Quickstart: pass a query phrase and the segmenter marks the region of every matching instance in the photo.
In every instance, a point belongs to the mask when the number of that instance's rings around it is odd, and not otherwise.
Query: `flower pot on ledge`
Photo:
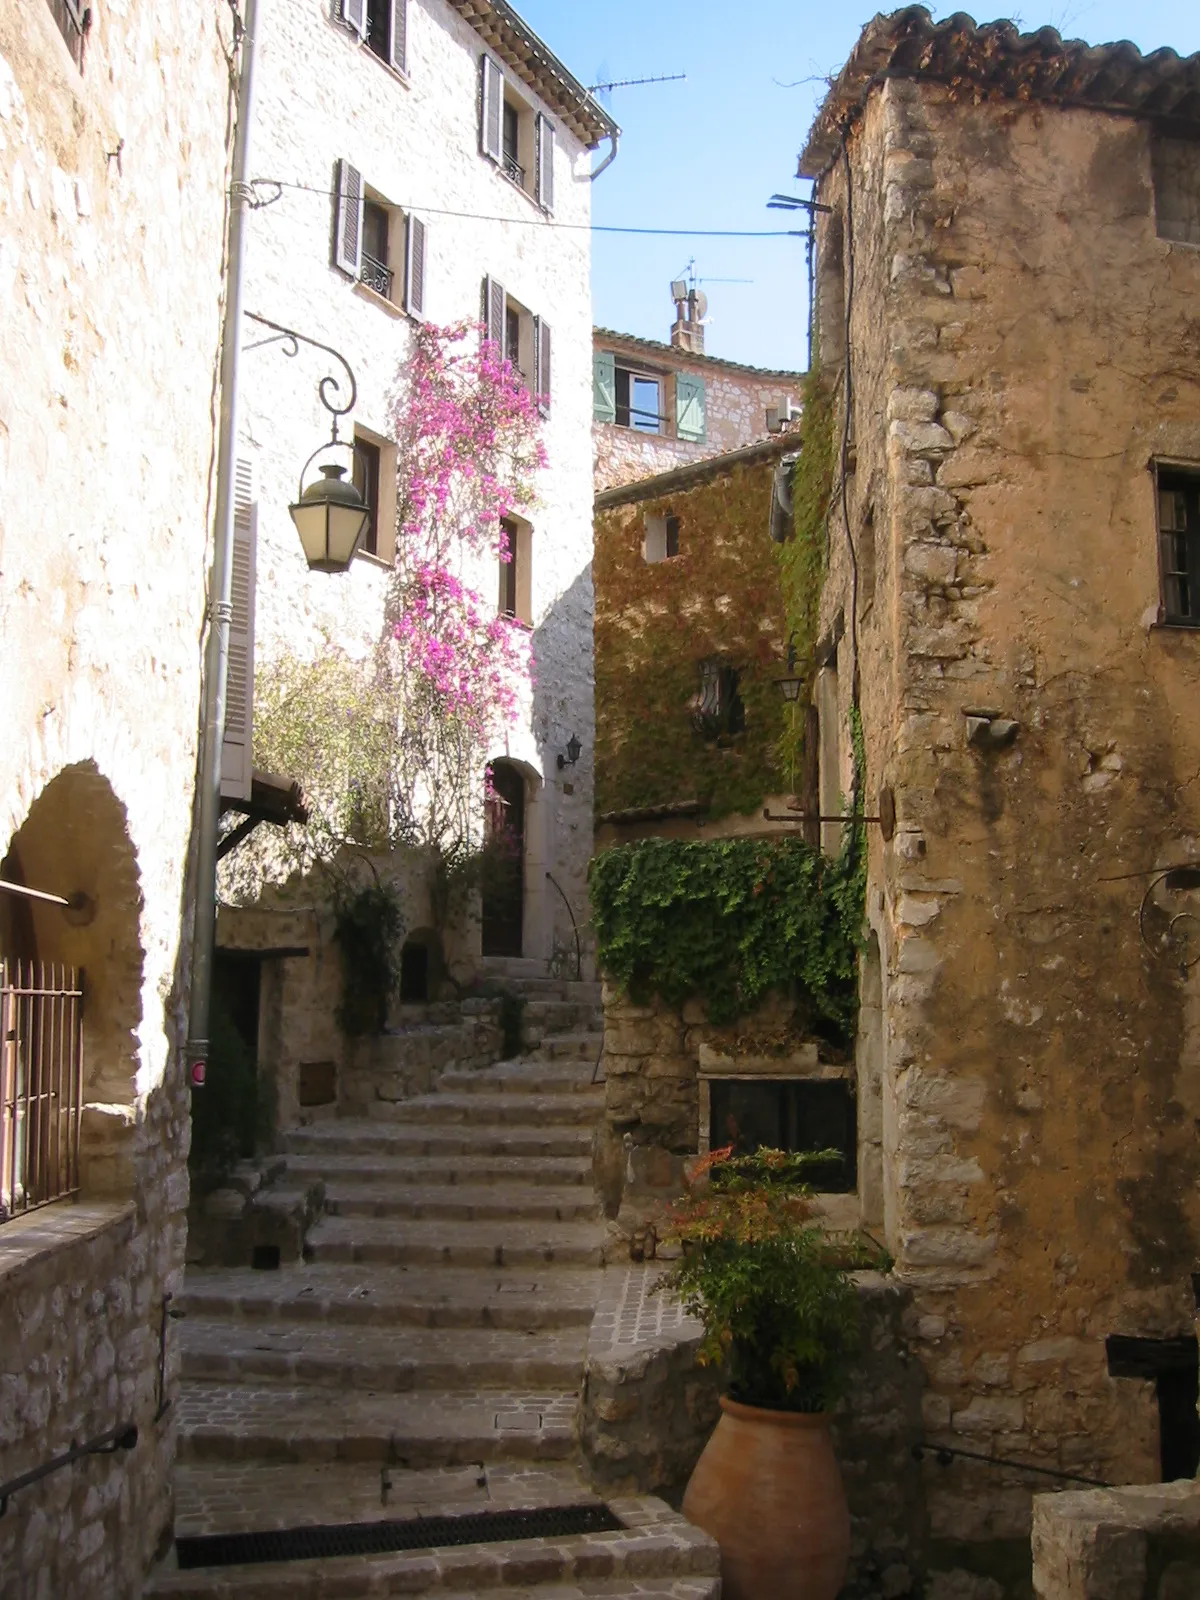
[[[716,1539],[721,1549],[722,1600],[835,1600],[846,1577],[850,1546],[850,1520],[840,1469],[831,1444],[829,1414],[788,1412],[747,1405],[722,1396],[720,1420],[694,1470],[681,1506],[686,1518]]]

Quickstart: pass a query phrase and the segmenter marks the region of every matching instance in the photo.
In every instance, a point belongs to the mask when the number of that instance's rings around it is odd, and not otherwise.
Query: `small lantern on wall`
[[[568,765],[573,766],[577,763],[582,751],[582,746],[574,732],[568,740],[565,756],[562,752],[557,756],[557,768],[562,771]]]
[[[349,567],[369,522],[369,509],[355,485],[345,480],[345,468],[335,464],[323,464],[320,469],[322,476],[300,492],[297,502],[288,507],[298,533],[309,569],[327,573],[345,572]]]

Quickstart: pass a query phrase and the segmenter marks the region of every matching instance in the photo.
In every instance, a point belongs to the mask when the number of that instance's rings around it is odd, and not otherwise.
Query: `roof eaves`
[[[612,341],[669,356],[673,359],[709,365],[763,377],[800,379],[806,376],[804,372],[793,369],[767,369],[701,353],[683,350],[671,344],[596,326],[592,329],[594,339]]]
[[[794,430],[715,456],[707,457],[635,482],[600,491],[594,498],[594,508],[598,511],[692,489],[728,473],[740,466],[751,466],[766,462],[799,448],[799,433]]]
[[[605,138],[616,138],[620,132],[619,126],[605,110],[505,0],[450,0],[450,4],[521,79],[535,89],[590,149]]]

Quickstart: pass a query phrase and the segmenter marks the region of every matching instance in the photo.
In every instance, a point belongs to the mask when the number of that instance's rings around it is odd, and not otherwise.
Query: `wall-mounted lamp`
[[[796,673],[797,660],[794,640],[789,642],[786,674],[775,680],[784,700],[789,703],[796,703],[799,699],[805,680]]]
[[[582,746],[576,735],[572,734],[567,744],[565,756],[562,752],[557,756],[557,768],[562,771],[568,765],[573,766],[577,763],[582,751]]]

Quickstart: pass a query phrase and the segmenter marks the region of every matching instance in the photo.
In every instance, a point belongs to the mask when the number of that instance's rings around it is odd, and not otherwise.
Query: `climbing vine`
[[[798,839],[740,838],[699,842],[651,839],[603,851],[592,863],[589,884],[600,963],[607,976],[638,1002],[657,995],[676,1008],[695,995],[704,999],[710,1020],[721,1025],[747,1013],[772,989],[793,990],[802,1025],[847,1044],[855,1029],[857,956],[862,934],[864,853],[861,828],[851,828],[841,855],[830,859]]]
[[[674,496],[601,510],[596,519],[594,571],[596,595],[597,814],[694,800],[712,817],[752,811],[785,780],[777,757],[787,721],[775,680],[783,673],[787,633],[779,574],[767,534],[774,462],[742,467]],[[692,714],[704,660],[716,660],[738,671],[738,693],[744,708],[744,731],[708,740],[693,725]],[[679,554],[653,564],[643,558],[646,516],[679,517]]]

